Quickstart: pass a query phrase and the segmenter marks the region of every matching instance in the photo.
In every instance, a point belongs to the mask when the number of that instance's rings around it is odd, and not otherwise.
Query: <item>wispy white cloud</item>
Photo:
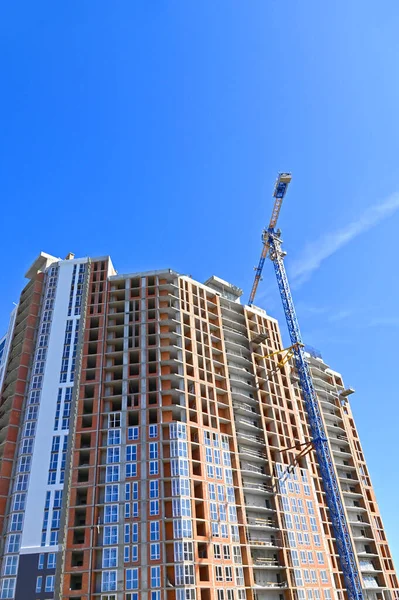
[[[290,274],[296,287],[308,280],[311,276],[320,266],[322,262],[346,245],[359,235],[368,231],[375,226],[395,213],[399,208],[399,193],[394,193],[381,203],[369,207],[357,220],[334,232],[328,233],[313,242],[306,245],[302,253],[291,265]]]
[[[371,327],[379,327],[383,326],[392,327],[399,327],[399,317],[392,316],[392,317],[386,316],[388,317],[377,317],[373,318],[368,322],[368,326]]]
[[[328,318],[329,322],[339,322],[344,320],[350,317],[353,313],[353,311],[348,309],[342,309],[335,313],[331,313]]]

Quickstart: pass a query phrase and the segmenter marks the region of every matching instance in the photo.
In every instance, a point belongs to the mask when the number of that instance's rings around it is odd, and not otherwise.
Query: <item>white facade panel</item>
[[[53,491],[63,489],[63,484],[48,485],[49,464],[54,433],[54,427],[58,390],[64,384],[60,384],[60,370],[62,359],[65,335],[66,321],[70,319],[77,320],[81,317],[68,316],[68,308],[73,270],[75,264],[87,263],[87,259],[64,261],[60,262],[57,288],[46,363],[43,380],[43,384],[36,431],[29,486],[28,490],[21,547],[21,554],[41,552],[46,549],[41,546],[43,515],[46,493],[49,489]],[[69,431],[57,432],[64,436],[68,434]],[[57,547],[52,546],[50,550],[55,551]]]

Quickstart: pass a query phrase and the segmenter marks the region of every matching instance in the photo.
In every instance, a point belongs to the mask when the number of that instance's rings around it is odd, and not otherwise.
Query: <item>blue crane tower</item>
[[[349,600],[363,600],[363,595],[360,578],[341,495],[325,430],[318,402],[308,364],[305,359],[302,339],[283,259],[285,255],[281,248],[280,232],[275,229],[282,203],[291,179],[291,173],[279,173],[273,194],[275,199],[272,215],[268,228],[262,234],[263,247],[259,263],[255,270],[255,277],[248,304],[253,304],[258,285],[260,281],[265,260],[268,255],[273,263],[291,341],[293,354],[310,427],[311,441],[316,454],[334,532],[336,539],[336,543]]]

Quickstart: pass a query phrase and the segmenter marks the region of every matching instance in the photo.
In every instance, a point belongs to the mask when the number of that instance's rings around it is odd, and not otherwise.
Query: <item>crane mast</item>
[[[260,280],[264,262],[268,254],[273,263],[291,341],[295,362],[308,419],[313,445],[317,458],[335,537],[342,570],[349,600],[363,600],[363,595],[360,578],[338,482],[317,398],[308,364],[305,359],[302,339],[283,259],[285,254],[281,249],[281,243],[280,234],[275,231],[275,227],[281,206],[288,184],[291,179],[290,174],[280,174],[276,184],[274,195],[276,200],[269,227],[262,235],[263,247],[260,263],[257,268],[249,304],[253,303],[257,287]],[[282,175],[287,181],[281,198],[276,197]]]

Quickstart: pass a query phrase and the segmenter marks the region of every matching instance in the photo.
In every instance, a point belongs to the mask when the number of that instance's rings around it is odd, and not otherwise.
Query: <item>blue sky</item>
[[[0,65],[2,73],[0,175],[3,226],[0,245],[6,277],[0,298],[0,330],[5,329],[7,316],[23,285],[25,269],[41,250],[63,257],[71,250],[78,256],[110,254],[119,272],[170,267],[203,281],[214,273],[244,288],[247,299],[261,248],[260,235],[270,216],[274,181],[278,171],[290,170],[294,177],[279,220],[304,341],[320,349],[331,367],[343,373],[346,384],[356,388],[352,405],[393,552],[399,565],[399,534],[395,511],[399,492],[396,437],[399,412],[397,394],[398,277],[397,240],[399,225],[399,86],[396,68],[399,62],[399,6],[396,1],[294,2],[272,0],[200,2],[157,1],[79,2],[4,3],[0,10]],[[272,267],[267,263],[257,302],[273,315],[282,318]]]

